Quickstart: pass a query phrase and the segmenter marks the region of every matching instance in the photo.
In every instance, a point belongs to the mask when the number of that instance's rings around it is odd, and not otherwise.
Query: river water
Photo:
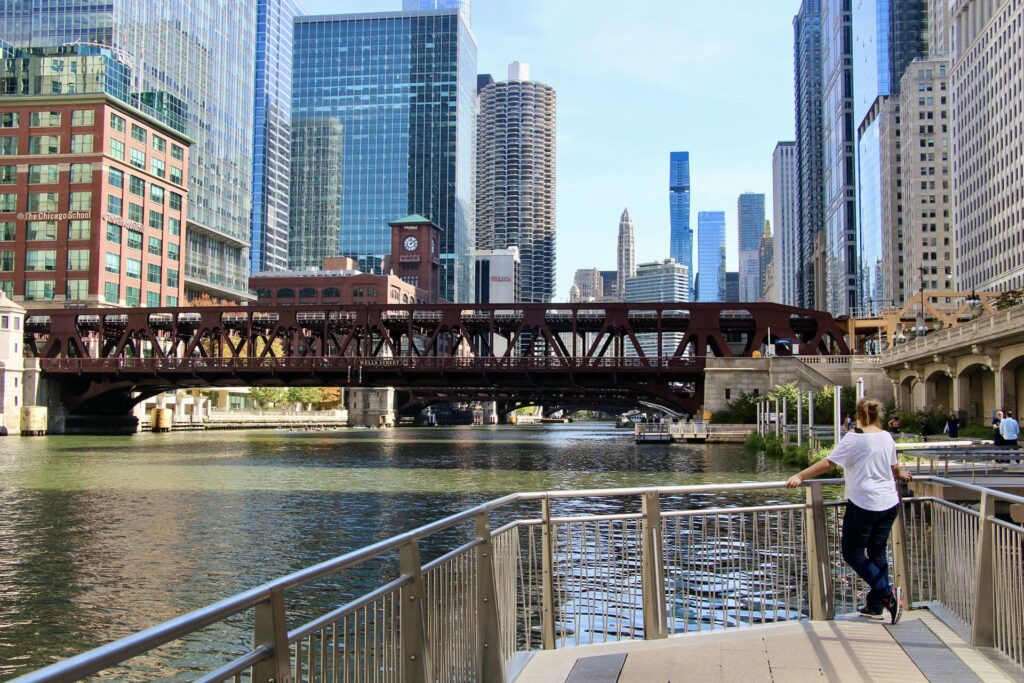
[[[730,482],[783,479],[783,466],[730,445],[635,446],[631,432],[600,423],[570,425],[305,432],[264,431],[94,437],[7,438],[0,441],[0,680],[17,675],[152,625],[276,577],[513,491]],[[344,594],[353,595],[378,584],[372,564],[345,578]],[[338,604],[336,591],[329,600],[315,591],[297,610],[320,613]],[[174,667],[163,661],[152,666],[169,671]],[[182,672],[167,679],[187,680]]]

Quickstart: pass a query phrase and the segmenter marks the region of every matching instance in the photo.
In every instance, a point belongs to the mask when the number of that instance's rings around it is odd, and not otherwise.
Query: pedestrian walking
[[[955,412],[951,412],[947,420],[943,431],[952,439],[958,438],[959,421]]]
[[[998,446],[1002,445],[1003,440],[1000,429],[1001,422],[1004,417],[1004,414],[1002,410],[998,410],[993,418],[992,423],[994,434],[993,441],[994,439],[994,445]]]
[[[1002,439],[1002,445],[1013,448],[1017,448],[1020,429],[1019,423],[1013,417],[1012,411],[1007,410],[999,425],[999,432]]]
[[[847,499],[843,523],[841,545],[843,558],[870,587],[863,606],[857,608],[861,616],[880,620],[887,611],[892,624],[898,623],[902,615],[904,597],[902,588],[891,586],[888,573],[887,546],[891,529],[898,516],[900,503],[896,478],[908,483],[913,477],[898,465],[893,436],[882,429],[882,406],[876,399],[864,398],[857,402],[856,411],[858,427],[846,434],[828,457],[792,476],[786,483],[787,488],[797,488],[807,479],[826,473],[836,466],[844,467]]]

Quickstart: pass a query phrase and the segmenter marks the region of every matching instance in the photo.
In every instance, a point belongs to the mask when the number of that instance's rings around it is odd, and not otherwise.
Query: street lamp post
[[[919,319],[914,328],[915,334],[919,336],[923,335],[927,332],[928,328],[926,324],[925,309],[925,281],[926,267],[922,265],[918,267],[920,278],[919,290],[920,296],[920,310]]]

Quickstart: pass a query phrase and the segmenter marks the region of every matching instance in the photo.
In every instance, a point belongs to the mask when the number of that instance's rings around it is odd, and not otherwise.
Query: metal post
[[[834,618],[834,602],[828,550],[823,499],[821,485],[815,482],[808,482],[806,486],[805,531],[806,554],[808,571],[809,615],[811,620],[830,620]]]
[[[803,392],[799,390],[797,392],[797,409],[796,413],[797,417],[797,446],[800,447],[803,443],[803,436],[802,432],[803,428]]]
[[[774,401],[773,399],[774,423],[774,432],[776,437],[779,437],[780,422],[779,417],[779,402],[776,398]]]
[[[542,608],[541,619],[542,643],[543,649],[550,650],[556,648],[554,605],[554,584],[553,551],[554,537],[551,518],[550,500],[546,496],[541,500],[542,524],[542,587],[541,604]]]
[[[759,436],[763,436],[762,413],[762,402],[758,400],[755,404],[756,412],[756,418],[757,432]]]
[[[252,679],[253,683],[291,683],[290,662],[290,650],[287,640],[287,629],[283,590],[276,590],[271,593],[270,599],[255,606],[254,648],[266,647],[271,651],[271,656],[254,665]]]
[[[418,540],[414,540],[401,546],[399,550],[400,571],[403,576],[410,577],[411,581],[401,589],[400,629],[400,650],[404,683],[422,683],[433,680],[432,668],[430,659],[424,602],[424,591],[418,545]]]
[[[808,395],[808,422],[809,442],[812,446],[816,442],[815,425],[815,417],[814,413],[815,397],[814,391],[810,391]]]
[[[865,385],[863,377],[858,377],[856,384],[856,396],[858,401],[864,398],[865,395],[864,388]]]
[[[897,518],[892,529],[893,554],[894,566],[894,576],[896,585],[902,588],[908,609],[912,604],[912,579],[910,571],[909,550],[905,525],[904,505],[901,499]],[[901,485],[897,480],[897,486]]]
[[[972,645],[983,647],[994,647],[995,626],[994,622],[995,610],[993,571],[993,525],[990,518],[995,515],[995,500],[988,492],[982,493],[979,508],[979,527],[976,545],[974,576],[975,593],[974,597],[971,639]]]
[[[642,505],[642,522],[641,526],[642,538],[641,548],[642,556],[642,589],[644,632],[645,640],[659,639],[667,637],[665,624],[666,616],[661,535],[660,501],[658,491],[647,491],[643,494]]]
[[[787,397],[783,396],[782,400],[781,417],[783,442],[788,445],[788,422]]]
[[[836,384],[833,388],[833,397],[834,443],[838,444],[841,438],[842,402],[842,387]]]
[[[477,681],[504,683],[505,679],[501,656],[499,619],[494,571],[492,536],[488,513],[482,512],[476,516],[476,536],[482,542],[477,548],[477,605],[478,623],[477,646]]]

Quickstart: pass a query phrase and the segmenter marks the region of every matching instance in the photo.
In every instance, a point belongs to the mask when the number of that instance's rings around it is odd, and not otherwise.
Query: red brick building
[[[189,138],[108,94],[7,95],[0,99],[0,288],[13,300],[32,308],[73,305],[173,306],[182,301]]]

